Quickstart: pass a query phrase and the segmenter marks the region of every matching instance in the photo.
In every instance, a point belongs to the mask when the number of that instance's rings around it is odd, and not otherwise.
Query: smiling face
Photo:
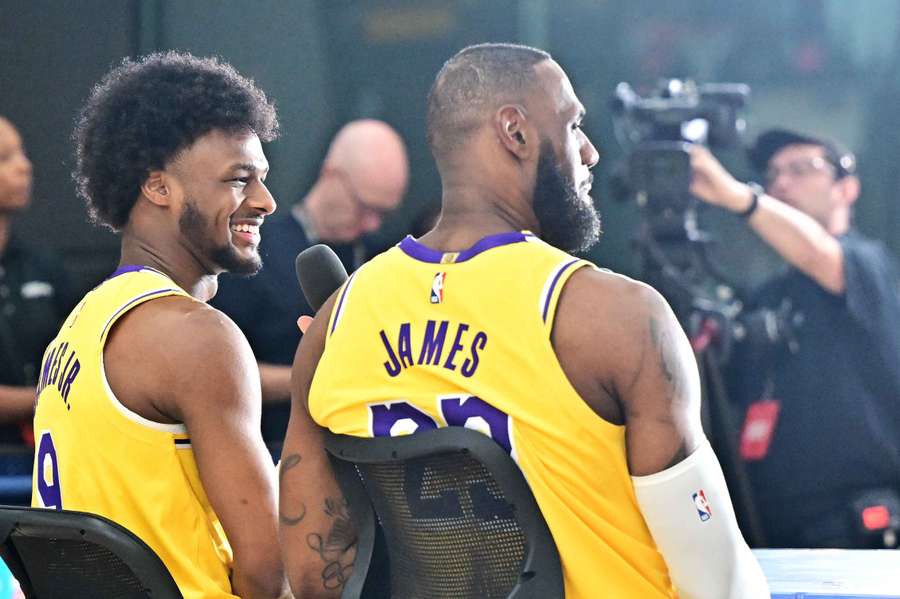
[[[568,251],[584,251],[599,239],[600,232],[600,219],[590,194],[593,177],[589,170],[598,162],[598,152],[580,127],[586,111],[575,93],[566,75],[555,62],[548,60],[535,66],[539,83],[532,109],[534,121],[541,134],[541,142],[534,188],[534,209],[541,231],[541,238],[555,246]]]
[[[4,118],[0,117],[0,214],[14,213],[24,209],[30,204],[32,184],[32,165],[25,152],[21,138],[14,126]]]
[[[171,175],[172,203],[177,212],[181,243],[210,273],[228,271],[240,274],[255,274],[261,267],[262,263],[258,250],[260,239],[260,227],[265,216],[275,211],[276,203],[264,183],[269,167],[258,137],[250,132],[232,134],[215,130],[198,139],[188,148],[179,154],[165,170]]]

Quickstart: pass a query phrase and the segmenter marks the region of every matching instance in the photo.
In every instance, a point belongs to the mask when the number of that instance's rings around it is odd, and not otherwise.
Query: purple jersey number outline
[[[478,431],[490,437],[515,459],[511,430],[511,419],[507,414],[476,396],[453,394],[437,397],[438,412],[447,426],[458,426]],[[437,495],[426,496],[423,487],[425,472],[424,465],[414,461],[407,464],[404,475],[404,484],[411,516],[418,518],[431,518],[464,517],[462,502],[454,491],[446,490]],[[397,401],[369,405],[370,433],[374,437],[398,436],[438,428],[438,423],[428,414],[406,401]],[[513,507],[500,497],[496,497],[484,481],[470,484],[468,490],[471,505],[476,517],[484,521],[514,517]]]
[[[43,431],[40,436],[35,464],[38,493],[43,507],[63,510],[61,495],[57,453],[51,435],[49,431]],[[45,478],[45,463],[49,459],[52,476],[52,484],[48,484]]]

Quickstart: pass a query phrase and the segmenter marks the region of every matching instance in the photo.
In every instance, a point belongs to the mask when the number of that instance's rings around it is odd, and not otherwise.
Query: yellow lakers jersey
[[[36,443],[32,506],[98,513],[126,527],[150,546],[167,566],[185,598],[233,597],[229,580],[232,552],[215,512],[211,507],[202,486],[186,428],[180,424],[161,424],[145,419],[119,402],[110,388],[104,373],[103,350],[109,331],[118,318],[141,303],[165,296],[188,295],[166,276],[147,267],[125,266],[88,294],[71,313],[43,357],[34,424]]]
[[[458,425],[475,427],[493,438],[515,459],[527,479],[557,545],[561,559],[568,599],[674,597],[668,571],[638,508],[626,462],[624,429],[598,417],[571,386],[557,359],[550,338],[558,298],[566,281],[577,269],[592,264],[572,257],[526,233],[510,232],[484,238],[464,252],[444,254],[421,245],[410,237],[360,268],[340,289],[330,318],[324,351],[314,376],[309,395],[309,409],[314,421],[336,433],[365,437],[407,434],[435,427]]]

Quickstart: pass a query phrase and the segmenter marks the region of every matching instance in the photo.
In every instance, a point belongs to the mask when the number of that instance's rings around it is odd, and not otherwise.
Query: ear
[[[141,187],[142,195],[152,203],[159,206],[167,206],[171,204],[172,198],[172,191],[168,176],[162,171],[151,171]]]
[[[843,202],[848,206],[852,205],[856,201],[860,194],[860,181],[858,177],[854,175],[847,175],[839,180],[839,188]]]
[[[537,153],[539,144],[536,134],[530,124],[523,106],[509,104],[499,107],[495,117],[495,129],[501,144],[520,160],[526,160]]]

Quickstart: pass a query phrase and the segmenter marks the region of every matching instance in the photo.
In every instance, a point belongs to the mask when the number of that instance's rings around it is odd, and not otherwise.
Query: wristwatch
[[[750,217],[755,212],[758,207],[760,197],[765,194],[765,190],[758,184],[754,182],[748,182],[747,185],[751,192],[751,201],[748,207],[745,210],[735,213],[739,216],[746,219]]]

